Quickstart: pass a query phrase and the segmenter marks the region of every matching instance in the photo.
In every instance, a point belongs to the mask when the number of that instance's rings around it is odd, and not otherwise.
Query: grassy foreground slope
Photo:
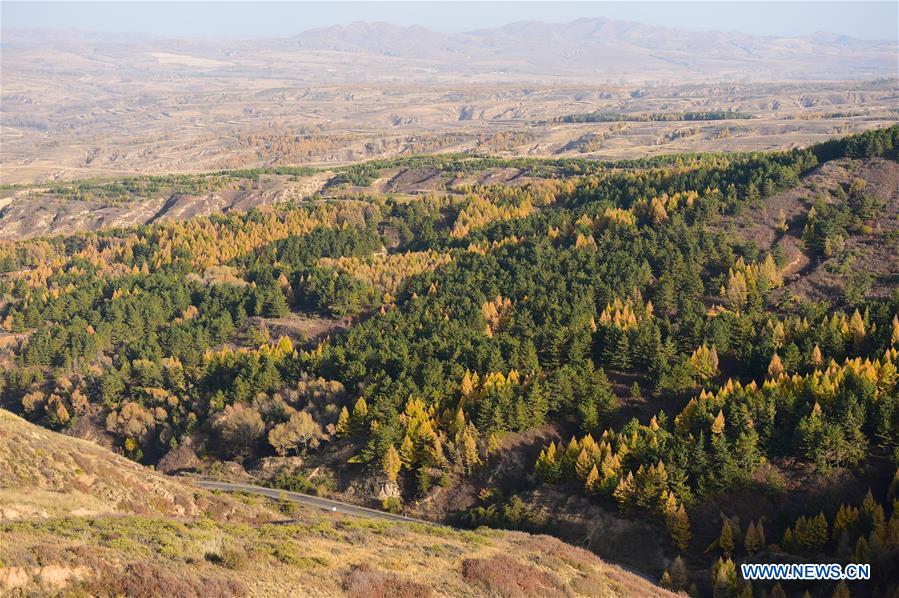
[[[267,503],[246,497],[244,502],[204,491],[156,473],[96,445],[35,426],[6,411],[0,409],[0,594],[27,595],[229,596],[234,595],[304,595],[409,596],[454,595],[481,596],[558,595],[610,596],[623,595],[662,596],[669,594],[638,577],[601,561],[590,553],[545,536],[485,530],[459,532],[445,527],[359,519],[304,510],[276,511]]]

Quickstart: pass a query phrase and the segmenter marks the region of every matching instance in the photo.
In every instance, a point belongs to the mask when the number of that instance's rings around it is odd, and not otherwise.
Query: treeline
[[[147,175],[111,180],[82,180],[50,186],[46,192],[57,198],[76,201],[100,201],[108,203],[117,203],[138,200],[168,194],[180,194],[197,195],[212,191],[216,191],[241,182],[254,182],[264,175],[295,176],[308,176],[315,173],[316,169],[309,167],[287,166],[278,167],[226,170],[201,174],[167,175],[163,176]]]
[[[864,158],[876,156],[895,156],[895,151],[899,144],[899,124],[888,128],[870,130],[859,134],[831,140],[815,145],[810,148],[819,161],[823,162],[843,157],[852,158]]]
[[[555,122],[566,123],[622,122],[662,122],[685,121],[707,121],[741,119],[753,119],[753,115],[727,110],[709,111],[665,112],[658,112],[637,114],[610,112],[597,112],[566,115],[557,118]]]
[[[495,168],[518,168],[535,177],[552,177],[601,171],[607,165],[595,161],[566,159],[551,160],[534,158],[504,158],[474,154],[447,153],[434,155],[422,155],[369,161],[359,164],[348,166],[340,170],[330,183],[334,185],[347,184],[359,186],[368,186],[385,170],[397,168],[431,168],[451,174],[467,174]]]

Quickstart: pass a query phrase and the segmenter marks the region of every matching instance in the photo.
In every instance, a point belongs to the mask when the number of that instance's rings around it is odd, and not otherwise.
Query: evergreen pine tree
[[[686,566],[680,555],[677,555],[669,568],[672,584],[672,588],[677,591],[683,590],[686,586],[688,581],[688,574]]]
[[[814,548],[820,550],[827,543],[829,538],[828,531],[828,524],[825,516],[823,512],[820,512],[817,516],[809,520],[809,545]]]
[[[774,379],[778,378],[785,373],[785,369],[781,360],[778,354],[774,353],[769,364],[767,372],[769,378]]]
[[[351,424],[351,429],[354,434],[357,434],[363,431],[367,425],[368,413],[368,407],[366,401],[360,397],[356,402],[353,409],[352,416],[350,420]]]
[[[666,589],[673,589],[673,583],[670,575],[667,569],[665,569],[659,583],[660,586]]]
[[[530,418],[529,427],[536,427],[541,426],[545,422],[549,407],[546,395],[539,380],[535,379],[531,384],[528,390],[527,399],[528,414]]]
[[[613,493],[613,497],[616,501],[620,510],[625,513],[629,513],[632,507],[635,493],[635,486],[633,472],[628,472],[627,476],[620,480]]]
[[[408,434],[404,436],[398,452],[403,466],[411,469],[416,461],[415,448],[414,444],[410,436]]]
[[[289,307],[283,292],[279,287],[272,285],[266,290],[262,306],[262,315],[271,318],[279,318],[285,316],[289,311]]]
[[[853,560],[855,563],[862,564],[870,563],[871,553],[868,543],[864,536],[860,536],[853,552]]]
[[[478,435],[477,430],[470,422],[462,434],[462,455],[463,473],[470,474],[476,466],[481,463],[478,451],[477,439]]]
[[[789,552],[793,551],[795,546],[794,543],[795,542],[792,529],[788,526],[783,535],[781,544],[783,549]]]
[[[711,426],[711,431],[713,435],[718,435],[722,434],[725,428],[725,418],[722,410],[718,409],[720,410],[714,419]]]
[[[575,473],[579,481],[586,481],[587,477],[594,465],[586,450],[582,449],[578,455],[575,464]]]
[[[818,344],[815,344],[812,352],[811,359],[811,364],[816,367],[823,364],[823,357],[822,353]]]
[[[712,569],[712,579],[713,595],[715,598],[734,597],[737,591],[737,574],[734,562],[729,558],[718,558],[718,560]]]
[[[789,598],[780,583],[776,583],[772,588],[770,593],[769,598]]]
[[[555,483],[559,481],[560,477],[560,463],[558,462],[557,451],[555,443],[551,442],[546,449],[542,450],[538,458],[535,468],[538,477],[544,481],[550,483]]]

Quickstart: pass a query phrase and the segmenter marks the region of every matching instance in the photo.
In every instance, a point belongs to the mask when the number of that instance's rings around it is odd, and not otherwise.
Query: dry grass
[[[657,51],[618,48],[614,75],[597,76],[603,61],[586,60],[585,47],[577,42],[577,54],[535,77],[525,61],[498,56],[494,47],[484,56],[492,67],[469,69],[470,62],[454,60],[450,69],[433,55],[395,56],[386,61],[380,50],[333,51],[306,47],[302,52],[275,50],[268,40],[243,40],[244,49],[232,54],[229,41],[190,40],[190,50],[164,39],[116,44],[57,33],[52,45],[31,33],[21,33],[3,47],[4,123],[0,153],[2,183],[34,183],[125,174],[183,172],[304,163],[324,165],[439,151],[472,151],[513,156],[585,155],[607,159],[672,152],[758,150],[805,144],[895,120],[893,84],[845,81],[834,73],[854,73],[860,57],[846,45],[796,64],[796,52],[779,53],[745,72],[746,56],[741,55],[721,86],[722,56],[735,48],[731,43],[717,49],[709,71],[696,70],[701,56],[691,56],[686,70],[679,59],[658,61]],[[757,117],[751,120],[556,124],[554,117],[598,111],[639,114],[699,110],[732,110]],[[883,68],[884,76],[894,76],[893,48],[863,55]],[[794,75],[824,67],[835,82],[794,82]],[[789,83],[736,83],[740,71],[773,82],[788,73]],[[513,51],[532,53],[533,38]],[[537,83],[548,72],[557,72],[553,82]],[[680,82],[647,86],[649,80]]]
[[[367,598],[428,598],[434,594],[429,586],[406,579],[401,578],[395,574],[381,572],[366,563],[353,568],[347,573],[343,586],[344,591],[351,596],[363,596]]]
[[[31,424],[5,410],[0,410],[0,521],[31,515],[48,517],[70,515],[131,514],[189,517],[208,516],[226,516],[235,512],[238,505],[231,499],[202,493],[173,479],[162,476],[90,442],[61,435]],[[238,517],[269,517],[263,513],[244,507]]]
[[[460,531],[444,527],[352,518],[299,508],[288,522],[263,498],[218,496],[139,467],[95,445],[50,432],[0,410],[0,466],[3,486],[0,501],[7,515],[0,522],[0,593],[46,594],[64,590],[72,594],[147,596],[291,596],[430,596],[571,595],[601,596],[665,594],[652,584],[552,538],[492,530]],[[95,476],[90,484],[75,481],[81,475]]]
[[[533,566],[521,563],[505,555],[498,555],[487,558],[466,559],[463,563],[463,575],[465,579],[484,588],[489,594],[509,598],[517,598],[523,596],[551,596],[558,595],[562,589],[562,585],[555,575],[541,570]]]
[[[122,568],[106,566],[95,575],[71,589],[82,590],[92,595],[102,595],[143,597],[166,596],[190,598],[214,598],[247,595],[248,591],[246,584],[239,580],[213,576],[180,576],[158,565],[138,562],[129,564]]]

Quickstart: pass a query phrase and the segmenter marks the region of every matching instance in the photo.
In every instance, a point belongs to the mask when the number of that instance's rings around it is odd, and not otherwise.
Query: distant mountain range
[[[138,60],[143,68],[202,69],[227,73],[268,64],[272,69],[259,75],[291,76],[301,64],[304,77],[332,66],[338,71],[330,79],[346,74],[351,80],[392,78],[486,77],[495,80],[547,80],[681,82],[693,80],[826,80],[895,77],[897,73],[897,43],[890,41],[868,41],[823,32],[799,37],[773,37],[714,31],[690,31],[601,18],[584,19],[563,23],[520,21],[497,28],[458,33],[442,33],[417,26],[403,27],[381,22],[363,22],[310,30],[290,38],[240,40],[168,39],[142,35],[111,35],[69,31],[3,30],[3,46],[7,52],[39,41],[85,58],[94,52],[107,55],[103,46],[115,48],[120,67]],[[157,56],[160,51],[178,56]],[[151,54],[150,65],[144,61]]]
[[[400,27],[391,24],[362,22],[307,31],[294,38],[299,47],[308,50],[365,53],[444,64],[463,63],[477,70],[492,68],[525,74],[568,76],[627,76],[637,73],[662,77],[679,72],[711,77],[788,78],[862,78],[897,75],[897,46],[895,42],[862,40],[828,33],[819,33],[798,37],[771,37],[750,35],[738,32],[690,31],[601,18],[585,18],[566,23],[520,21],[497,28],[460,33],[441,33],[416,26]]]

